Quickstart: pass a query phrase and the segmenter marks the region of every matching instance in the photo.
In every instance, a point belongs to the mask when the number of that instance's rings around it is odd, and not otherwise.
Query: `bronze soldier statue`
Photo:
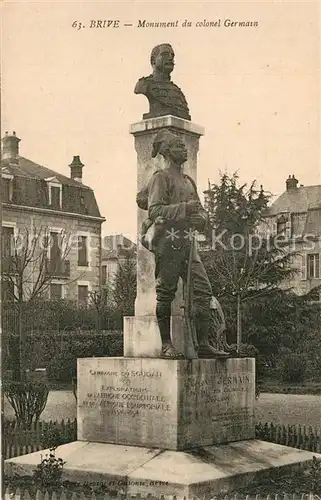
[[[167,130],[162,130],[157,135],[153,143],[152,157],[160,154],[165,158],[166,169],[156,171],[152,176],[147,186],[137,196],[138,207],[148,210],[148,218],[144,221],[142,229],[142,244],[155,254],[156,298],[156,314],[162,342],[162,357],[176,359],[185,357],[172,346],[170,334],[170,327],[171,305],[176,293],[179,277],[186,283],[193,231],[203,229],[208,220],[208,216],[201,204],[194,181],[187,175],[183,173],[182,165],[187,161],[187,151],[183,140],[178,136]],[[197,337],[197,354],[199,358],[228,357],[227,353],[211,346],[209,342],[209,334],[211,310],[212,289],[205,269],[197,250],[193,254],[190,268],[192,276],[194,320]]]
[[[136,84],[134,92],[137,94],[144,94],[148,99],[150,107],[150,112],[143,115],[143,119],[167,115],[173,115],[187,120],[191,120],[187,102],[183,93],[180,88],[171,81],[170,75],[174,68],[174,52],[170,44],[161,44],[153,48],[151,55],[151,64],[154,72],[149,76],[140,78]]]

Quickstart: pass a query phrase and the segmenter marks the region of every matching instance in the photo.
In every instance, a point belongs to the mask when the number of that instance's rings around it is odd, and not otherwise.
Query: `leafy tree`
[[[237,172],[230,177],[225,173],[220,175],[220,183],[209,185],[209,189],[206,193],[207,197],[207,208],[212,228],[219,232],[224,232],[229,236],[236,234],[245,234],[249,228],[254,228],[261,219],[264,212],[268,205],[271,195],[263,190],[263,186],[257,191],[255,181],[248,187],[246,184],[238,185],[239,179]]]
[[[300,296],[290,291],[278,289],[265,296],[258,297],[251,301],[246,302],[243,313],[243,323],[246,340],[257,347],[265,365],[273,369],[277,367],[281,358],[285,355],[293,352],[306,353],[311,372],[318,372],[315,368],[320,362],[321,332],[320,319],[321,307],[320,303],[311,301],[311,294]],[[228,321],[232,322],[231,309],[227,308]]]
[[[290,260],[293,254],[289,252],[279,239],[269,235],[259,234],[258,229],[270,199],[270,194],[265,192],[262,187],[257,191],[255,181],[249,187],[245,184],[240,185],[237,173],[230,177],[226,174],[221,174],[220,184],[212,185],[207,192],[207,206],[212,227],[211,236],[211,251],[205,252],[203,256],[212,285],[214,295],[228,302],[233,303],[236,314],[237,347],[242,343],[242,314],[244,303],[269,294],[278,289],[279,285],[297,271],[290,267]]]
[[[113,289],[113,297],[117,311],[123,316],[129,316],[134,315],[134,308],[137,288],[136,279],[136,263],[130,257],[126,257],[123,262],[119,262],[114,284]]]

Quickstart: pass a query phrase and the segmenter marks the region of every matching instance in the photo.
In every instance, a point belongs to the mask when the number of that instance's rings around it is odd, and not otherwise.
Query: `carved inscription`
[[[225,377],[215,375],[205,378],[199,378],[195,375],[189,375],[186,381],[186,395],[184,415],[184,419],[186,423],[190,422],[201,421],[211,422],[222,427],[228,432],[238,432],[240,428],[250,430],[252,426],[253,409],[249,405],[247,394],[253,383],[252,374],[239,372]],[[244,407],[239,405],[243,399]]]
[[[248,390],[251,382],[249,374],[239,373],[241,374],[236,374],[226,377],[214,377],[199,380],[194,376],[188,376],[186,383],[187,393],[197,395],[203,398],[205,402],[216,401],[221,398],[217,395],[222,395],[233,392],[244,392]]]
[[[248,407],[247,391],[253,386],[252,374],[240,372],[230,374],[226,376],[216,373],[199,378],[196,374],[187,374],[185,381],[185,390],[183,396],[182,412],[185,423],[199,421],[211,422],[231,431],[250,426],[254,408]],[[148,412],[155,412],[155,416],[165,412],[169,412],[173,409],[168,397],[163,391],[163,384],[160,385],[160,390],[157,394],[157,383],[150,384],[150,379],[162,381],[162,373],[158,371],[106,371],[98,370],[89,370],[89,375],[95,378],[95,391],[88,392],[79,405],[88,408],[101,408],[106,415],[126,416],[134,418]],[[239,398],[244,399],[244,407],[240,406]],[[97,384],[96,380],[102,380],[101,384]]]
[[[161,372],[153,371],[145,372],[132,370],[123,372],[111,371],[90,370],[89,374],[95,376],[112,376],[115,381],[113,385],[102,384],[98,392],[88,392],[82,402],[82,407],[93,408],[104,408],[104,413],[111,415],[128,415],[134,418],[143,411],[167,412],[171,410],[171,406],[168,402],[166,396],[162,395],[153,394],[145,387],[138,387],[132,386],[132,383],[146,379],[159,379],[163,376]]]

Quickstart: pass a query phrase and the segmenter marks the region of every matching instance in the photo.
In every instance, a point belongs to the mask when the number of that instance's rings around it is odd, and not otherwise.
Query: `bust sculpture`
[[[135,94],[142,94],[146,96],[149,102],[150,110],[143,115],[143,119],[157,117],[167,115],[173,115],[187,120],[191,120],[188,105],[185,96],[179,87],[171,81],[171,73],[174,68],[174,51],[170,44],[163,43],[154,47],[151,53],[151,64],[154,72],[149,76],[140,78],[137,83],[134,90]]]

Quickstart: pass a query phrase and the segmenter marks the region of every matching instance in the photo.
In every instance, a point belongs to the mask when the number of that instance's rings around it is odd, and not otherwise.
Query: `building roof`
[[[101,217],[100,213],[93,190],[79,182],[23,157],[19,156],[16,162],[11,162],[7,160],[2,160],[2,170],[13,176],[13,197],[10,203],[14,205],[20,205],[38,208],[46,208],[50,210],[48,188],[46,179],[54,178],[62,184],[62,206],[60,209],[55,206],[54,210],[97,217]]]
[[[304,229],[303,234],[308,235],[320,236],[321,234],[321,207],[318,209],[309,209],[306,216],[305,225]]]
[[[281,195],[277,199],[266,211],[264,215],[267,217],[271,217],[284,212],[295,213],[305,213],[309,211],[307,210],[321,208],[321,185],[315,185],[313,186],[302,186],[292,189],[287,190]]]
[[[21,176],[36,179],[46,179],[51,177],[55,177],[63,184],[67,185],[71,185],[85,188],[90,189],[88,186],[84,186],[81,182],[77,181],[36,163],[26,158],[19,156],[19,163],[15,164],[8,162],[5,159],[2,163],[7,169],[13,175]]]

